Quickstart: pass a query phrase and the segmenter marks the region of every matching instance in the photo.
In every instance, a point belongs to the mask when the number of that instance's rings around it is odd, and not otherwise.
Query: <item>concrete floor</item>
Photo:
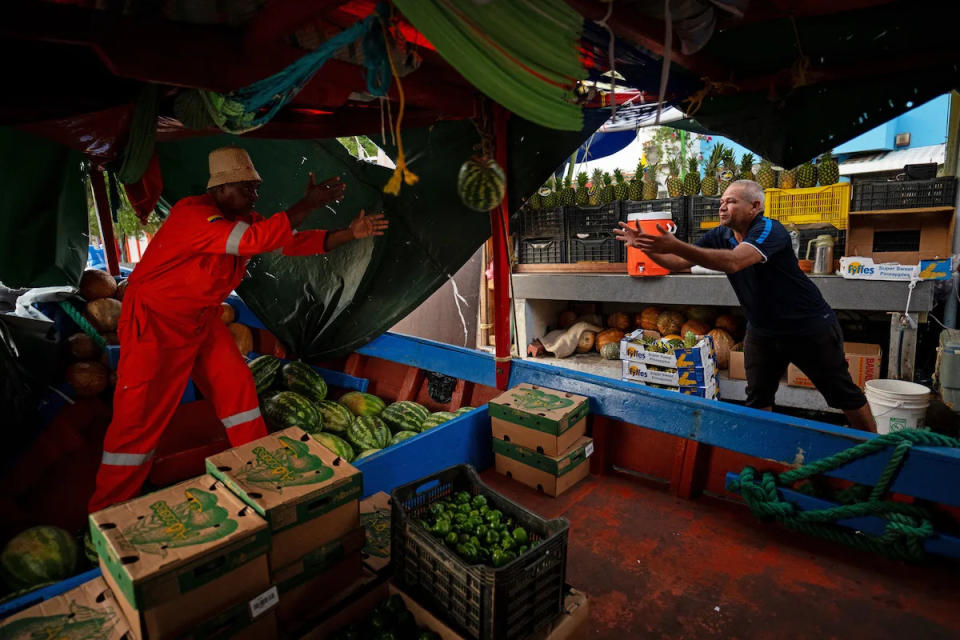
[[[687,502],[658,487],[622,475],[591,476],[558,498],[543,496],[490,470],[482,476],[496,490],[544,516],[567,518],[571,523],[566,581],[590,596],[590,637],[599,639],[654,638],[922,638],[960,638],[960,582],[956,565],[911,566],[795,534],[778,525],[758,522],[743,506],[707,497]]]

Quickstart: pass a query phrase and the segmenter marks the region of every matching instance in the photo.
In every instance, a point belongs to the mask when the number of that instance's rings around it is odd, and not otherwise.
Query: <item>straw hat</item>
[[[236,182],[253,181],[262,181],[261,177],[255,168],[250,157],[244,149],[239,147],[224,147],[213,150],[209,155],[209,166],[210,178],[207,185],[208,189],[219,185]]]

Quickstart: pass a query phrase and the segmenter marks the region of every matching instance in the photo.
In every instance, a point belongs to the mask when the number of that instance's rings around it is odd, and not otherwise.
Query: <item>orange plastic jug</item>
[[[669,211],[661,212],[637,213],[629,214],[627,224],[634,229],[638,229],[646,234],[655,235],[661,234],[656,225],[659,225],[673,234],[677,228]],[[628,246],[626,256],[628,273],[633,276],[661,276],[670,274],[670,270],[656,263],[645,253],[639,249]]]

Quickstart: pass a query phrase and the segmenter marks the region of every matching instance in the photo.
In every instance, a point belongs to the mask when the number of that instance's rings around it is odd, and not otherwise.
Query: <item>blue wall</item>
[[[946,143],[949,119],[950,94],[945,94],[911,109],[911,110],[838,146],[833,150],[836,155],[860,152],[894,150],[895,134],[910,132],[911,136],[910,144],[906,148],[934,145]],[[737,161],[748,149],[722,136],[712,136],[712,140],[701,137],[701,152],[706,159],[709,155],[712,149],[718,142],[734,148]]]

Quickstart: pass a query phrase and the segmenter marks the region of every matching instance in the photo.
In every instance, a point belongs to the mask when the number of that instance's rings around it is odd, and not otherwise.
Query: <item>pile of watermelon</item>
[[[399,401],[388,405],[380,398],[372,394],[355,391],[347,392],[336,401],[328,399],[328,387],[322,376],[306,363],[297,361],[285,362],[271,355],[262,355],[249,362],[260,399],[261,409],[269,428],[274,432],[296,425],[311,434],[313,438],[341,457],[351,462],[362,459],[472,410],[472,407],[464,407],[455,412],[431,412],[421,404],[411,401]]]

